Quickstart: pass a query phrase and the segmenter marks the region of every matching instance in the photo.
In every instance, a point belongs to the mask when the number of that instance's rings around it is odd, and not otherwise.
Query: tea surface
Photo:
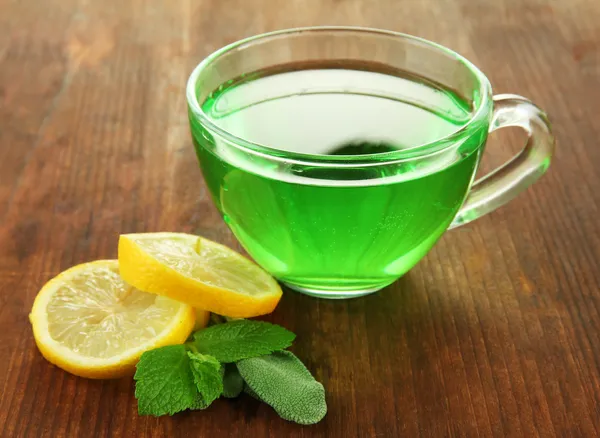
[[[484,131],[425,159],[377,166],[336,168],[276,163],[245,153],[192,122],[194,141],[205,179],[215,203],[233,232],[253,258],[276,277],[292,286],[335,294],[339,291],[366,291],[389,284],[410,269],[433,245],[449,225],[464,200],[473,176],[486,135]],[[295,69],[278,69],[248,75],[222,85],[204,101],[202,108],[217,126],[244,140],[278,150],[274,153],[284,158],[292,152],[325,156],[378,154],[416,147],[446,137],[463,127],[472,116],[471,107],[453,92],[412,77],[351,68]]]

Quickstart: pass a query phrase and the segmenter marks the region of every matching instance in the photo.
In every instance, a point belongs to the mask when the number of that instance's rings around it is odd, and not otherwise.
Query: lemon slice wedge
[[[282,292],[277,282],[257,265],[238,253],[224,246],[197,236],[180,233],[143,233],[121,235],[119,241],[119,261],[122,277],[129,283],[141,290],[165,296],[217,314],[241,318],[257,316],[272,312],[280,300]]]
[[[135,365],[144,351],[162,346],[185,342],[193,328],[196,320],[196,309],[190,306],[165,297],[143,292],[124,282],[119,273],[118,260],[101,260],[75,266],[65,271],[44,285],[36,297],[30,316],[35,340],[41,352],[46,359],[65,370],[79,376],[91,378],[115,378],[134,373]],[[198,312],[206,324],[208,312]]]

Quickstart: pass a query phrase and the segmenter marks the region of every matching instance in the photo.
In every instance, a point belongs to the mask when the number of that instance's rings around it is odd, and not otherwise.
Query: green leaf
[[[244,386],[243,391],[247,394],[251,396],[253,398],[259,401],[262,401],[258,395],[246,384],[244,382]]]
[[[240,360],[265,355],[277,350],[281,350],[290,346],[295,337],[293,333],[280,326],[260,321],[240,320],[235,320],[227,323],[212,326],[195,333],[194,338],[194,343],[199,353],[206,354],[213,356],[221,363],[227,363],[236,362]]]
[[[196,399],[194,403],[189,409],[192,410],[202,410],[207,408],[210,404],[205,401],[201,394],[198,393]]]
[[[315,424],[325,416],[327,409],[323,385],[316,381],[299,359],[289,351],[277,351],[270,355],[242,360],[236,363],[240,374],[249,388],[248,392],[253,393],[261,400],[270,405],[282,418],[302,424]]]
[[[221,371],[221,364],[213,357],[209,355],[204,355],[197,353],[187,351],[190,362],[191,370],[194,377],[194,382],[198,391],[202,397],[202,401],[198,404],[201,406],[207,404],[202,409],[208,406],[222,394],[223,390],[223,377]]]
[[[167,414],[172,415],[176,413],[195,406],[199,395],[190,366],[190,363],[186,348],[182,345],[172,345],[163,347],[143,353],[138,364],[134,378],[136,382],[135,396],[138,400],[138,411],[140,415],[151,415],[158,416]]]
[[[244,382],[237,368],[234,364],[226,364],[224,369],[225,369],[223,380],[223,396],[227,398],[237,398],[242,391],[244,387]]]

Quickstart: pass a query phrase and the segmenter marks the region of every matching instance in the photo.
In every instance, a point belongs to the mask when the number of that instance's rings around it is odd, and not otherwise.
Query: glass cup
[[[262,267],[292,289],[318,297],[347,298],[369,294],[387,286],[413,267],[430,249],[446,230],[463,225],[505,204],[538,179],[547,170],[555,145],[546,114],[526,98],[513,95],[493,96],[489,81],[477,67],[455,52],[434,43],[408,35],[374,29],[335,27],[317,27],[279,31],[242,40],[215,52],[197,66],[186,84],[191,132],[203,175],[213,200],[238,240]],[[453,129],[438,130],[438,123],[428,122],[433,110],[390,119],[390,111],[368,112],[363,105],[339,105],[334,118],[318,104],[303,113],[311,122],[300,119],[300,113],[285,109],[244,123],[266,141],[244,136],[244,129],[233,129],[221,120],[218,111],[240,98],[239,110],[257,103],[295,96],[365,96],[394,97],[376,101],[382,105],[399,97],[399,101],[412,103],[410,108],[429,105],[458,104],[448,112],[464,111],[464,118]],[[304,133],[305,124],[318,136],[348,133],[360,125],[370,131],[427,140],[402,148],[387,150],[372,149],[358,154],[316,154],[312,143],[297,133]],[[525,147],[508,162],[481,179],[474,180],[488,133],[506,126],[519,126],[529,135]],[[259,94],[250,79],[262,77],[266,71],[305,71],[291,80],[265,86]],[[219,92],[244,81],[249,84],[238,97],[221,98]]]

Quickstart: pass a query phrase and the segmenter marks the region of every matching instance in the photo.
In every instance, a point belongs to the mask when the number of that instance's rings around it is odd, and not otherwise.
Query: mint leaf
[[[248,388],[247,392],[254,395],[264,402],[270,405],[282,418],[302,424],[315,424],[325,416],[327,409],[323,385],[316,381],[299,359],[292,353],[288,351],[277,351],[269,355],[242,360],[236,363],[238,369]]]
[[[136,382],[135,396],[138,400],[138,414],[143,415],[150,415],[157,416],[176,413],[195,406],[199,395],[190,366],[186,348],[182,344],[163,347],[143,353],[138,364],[134,378]]]
[[[222,394],[223,390],[223,377],[221,373],[221,364],[213,357],[209,355],[204,355],[188,351],[187,354],[190,360],[190,365],[196,387],[202,399],[195,407],[202,406],[198,409],[203,409],[208,406]]]
[[[202,410],[207,408],[210,404],[205,401],[201,394],[198,393],[195,401],[189,409],[192,410]]]
[[[223,396],[227,398],[237,398],[242,391],[244,387],[244,382],[237,368],[234,364],[226,364],[224,370],[225,370],[223,378]]]
[[[265,355],[277,350],[281,350],[290,346],[295,337],[293,333],[280,326],[260,321],[240,320],[236,320],[223,324],[215,325],[199,331],[194,334],[194,343],[199,353],[214,356],[219,362],[226,363],[236,362],[240,360]]]

